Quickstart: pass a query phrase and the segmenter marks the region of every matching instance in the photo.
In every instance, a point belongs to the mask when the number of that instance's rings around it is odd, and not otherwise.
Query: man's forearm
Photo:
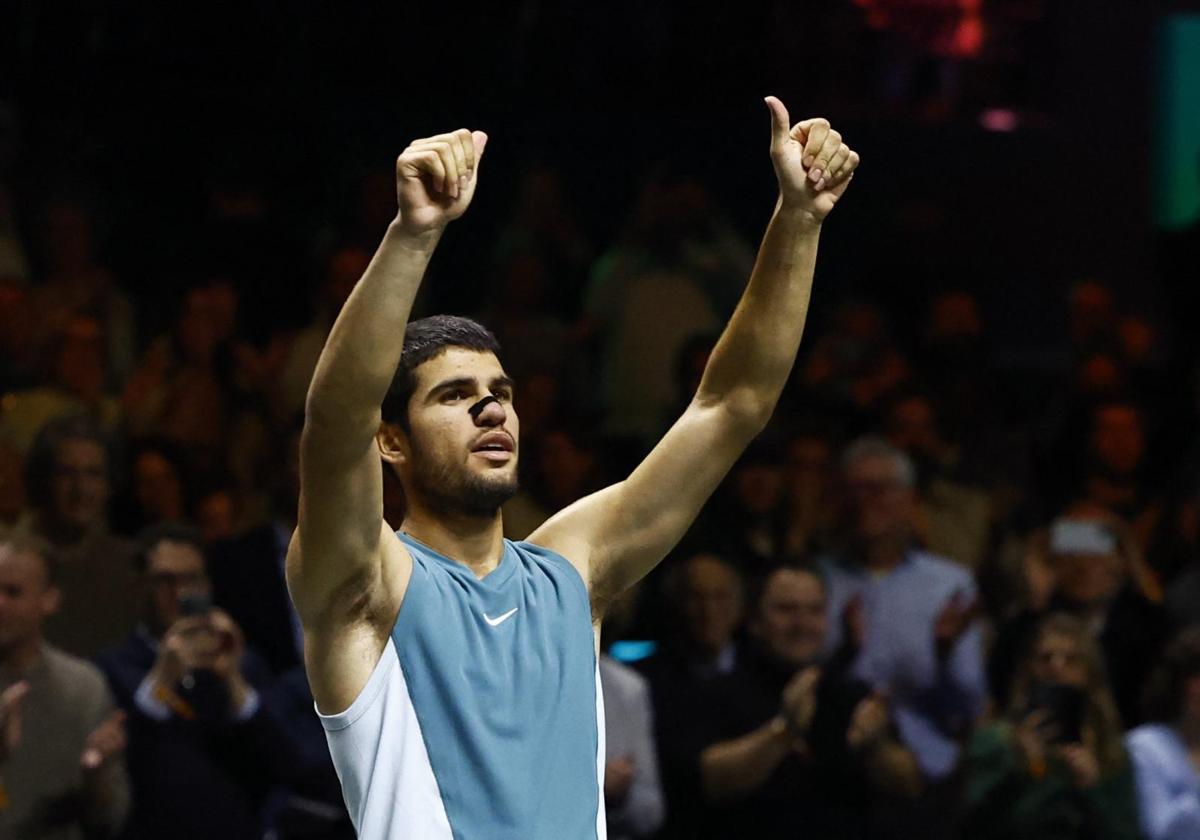
[[[797,738],[788,731],[782,720],[777,718],[741,737],[713,745],[704,750],[700,757],[700,770],[702,789],[711,802],[726,802],[738,799],[755,791],[765,783],[788,755],[796,749]]]
[[[363,426],[363,434],[374,434],[377,423],[374,418],[391,382],[401,355],[406,325],[419,287],[441,232],[441,228],[414,235],[402,230],[398,222],[393,221],[363,276],[356,285],[337,318],[321,354],[308,392],[307,411],[310,422],[318,426],[332,426],[343,432],[350,426]]]
[[[696,398],[705,403],[726,403],[764,424],[785,385],[796,357],[809,305],[821,223],[809,213],[788,208],[781,201],[777,206],[763,239],[749,283],[734,314],[712,353]]]

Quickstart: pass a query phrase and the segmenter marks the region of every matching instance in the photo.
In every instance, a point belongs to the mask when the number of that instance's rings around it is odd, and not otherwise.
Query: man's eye
[[[443,395],[443,400],[449,402],[460,400],[466,398],[466,392],[460,389],[449,391]]]
[[[498,389],[493,391],[493,396],[497,399],[504,402],[510,402],[512,399],[512,394],[511,390],[505,389]]]

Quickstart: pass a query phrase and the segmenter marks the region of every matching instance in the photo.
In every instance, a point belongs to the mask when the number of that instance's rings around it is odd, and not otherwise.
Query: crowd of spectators
[[[1200,375],[1189,344],[1091,278],[1071,285],[1061,357],[1021,366],[993,353],[986,302],[966,282],[928,291],[913,321],[868,296],[843,296],[817,282],[822,304],[771,427],[741,459],[679,547],[611,612],[600,666],[609,728],[604,789],[612,838],[1127,838],[1200,839]],[[365,178],[352,224],[319,232],[303,260],[316,267],[307,323],[273,321],[262,300],[247,301],[240,278],[281,244],[259,185],[215,188],[206,234],[224,247],[179,290],[170,319],[157,318],[105,260],[102,205],[81,192],[48,196],[25,217],[0,183],[0,641],[0,838],[340,838],[353,836],[303,671],[302,640],[283,579],[283,556],[296,520],[298,437],[305,391],[323,341],[389,217],[386,177]],[[684,407],[748,274],[755,250],[700,180],[661,173],[648,178],[615,240],[602,243],[577,214],[559,172],[542,165],[526,172],[489,253],[490,274],[472,312],[500,337],[523,425],[522,491],[504,507],[506,535],[520,540],[556,510],[624,475]],[[387,521],[399,526],[405,502],[385,471]],[[280,281],[278,295],[304,296]]]

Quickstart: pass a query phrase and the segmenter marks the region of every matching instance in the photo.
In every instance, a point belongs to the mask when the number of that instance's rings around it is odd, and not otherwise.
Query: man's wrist
[[[424,253],[433,252],[445,229],[445,224],[417,230],[408,229],[402,219],[398,214],[390,224],[385,235],[385,239],[392,241],[401,247],[418,252]]]
[[[775,213],[778,218],[805,230],[818,234],[825,219],[817,215],[811,206],[803,203],[798,199],[790,199],[785,195],[781,194],[777,202]]]

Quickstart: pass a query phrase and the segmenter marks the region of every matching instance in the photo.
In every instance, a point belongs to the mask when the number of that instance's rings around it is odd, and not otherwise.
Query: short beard
[[[456,469],[449,465],[429,463],[414,451],[412,476],[413,488],[430,508],[437,513],[457,515],[475,518],[492,518],[498,514],[501,506],[518,493],[519,487],[515,473],[511,478],[500,478],[488,480],[464,468]]]

